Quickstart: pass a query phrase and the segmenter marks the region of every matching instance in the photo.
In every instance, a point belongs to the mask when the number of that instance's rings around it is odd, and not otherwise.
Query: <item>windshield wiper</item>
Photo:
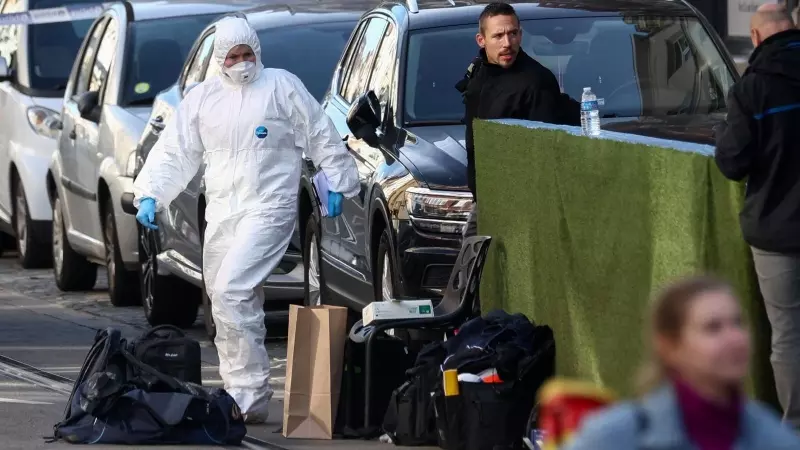
[[[65,83],[63,84],[58,84],[52,87],[51,86],[51,90],[58,91],[65,90],[67,86],[67,84]]]

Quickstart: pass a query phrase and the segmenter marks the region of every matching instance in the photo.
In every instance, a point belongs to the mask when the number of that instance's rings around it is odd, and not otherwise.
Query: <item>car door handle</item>
[[[77,138],[76,132],[77,131],[73,128],[68,135],[69,139],[74,140]]]

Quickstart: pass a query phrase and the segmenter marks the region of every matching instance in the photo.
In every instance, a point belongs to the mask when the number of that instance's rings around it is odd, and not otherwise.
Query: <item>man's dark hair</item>
[[[519,23],[519,19],[513,6],[507,3],[501,2],[493,2],[486,6],[479,17],[479,32],[483,35],[485,20],[497,16],[512,16],[517,19],[518,24]]]

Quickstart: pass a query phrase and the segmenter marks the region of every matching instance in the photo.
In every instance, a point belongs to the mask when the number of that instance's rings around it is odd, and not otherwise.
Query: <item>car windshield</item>
[[[81,20],[30,25],[28,26],[30,77],[30,88],[40,90],[61,91],[65,89],[75,58],[86,35],[94,19]],[[100,3],[100,1],[84,0],[36,0],[29,6],[33,9],[53,8],[75,4],[83,4]]]
[[[139,21],[133,22],[129,29],[129,39],[127,50],[127,62],[125,66],[124,89],[122,95],[122,104],[131,106],[136,105],[150,105],[157,94],[174,84],[179,75],[188,54],[198,36],[211,21],[219,16],[219,14],[176,17]]]
[[[284,69],[296,75],[304,84],[309,91],[317,100],[321,101],[330,84],[331,76],[342,52],[355,26],[356,21],[312,24],[294,27],[264,29],[257,32],[262,46],[262,61],[265,67],[271,67]]]
[[[726,110],[727,91],[735,80],[714,43],[700,22],[693,17],[607,17],[522,20],[522,48],[529,55],[551,70],[556,77],[563,92],[579,101],[584,87],[590,86],[599,99],[605,99],[600,111],[603,117],[626,117],[708,113]],[[474,25],[417,30],[410,35],[405,87],[405,120],[408,124],[431,122],[458,122],[464,117],[464,107],[461,95],[453,86],[463,77],[467,67],[477,53]]]

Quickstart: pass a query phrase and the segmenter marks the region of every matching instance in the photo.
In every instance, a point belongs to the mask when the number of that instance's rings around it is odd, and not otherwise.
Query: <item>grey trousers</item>
[[[462,233],[464,238],[476,236],[477,234],[477,213],[478,215],[477,207],[477,203],[473,203],[470,213],[468,217],[467,223]]]
[[[766,312],[771,325],[772,334],[771,345],[771,360],[779,402],[784,411],[783,420],[796,429],[800,429],[800,255],[779,254],[765,251],[751,247],[761,292],[764,299]]]

